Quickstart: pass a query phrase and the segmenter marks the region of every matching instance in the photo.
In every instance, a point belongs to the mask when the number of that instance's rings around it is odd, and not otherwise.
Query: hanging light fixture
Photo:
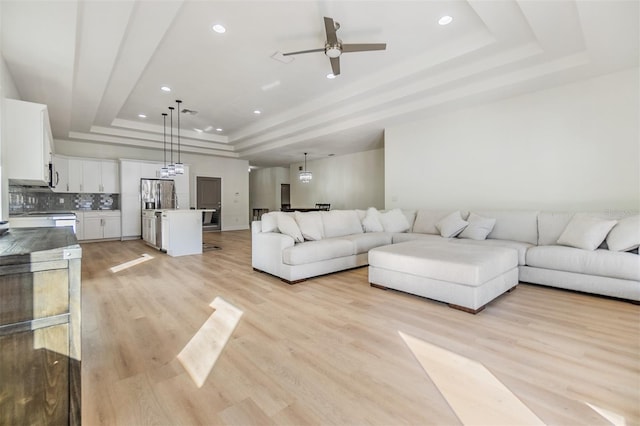
[[[303,183],[309,183],[312,179],[312,172],[306,170],[306,164],[307,154],[305,151],[304,156],[305,156],[304,163],[304,169],[300,171],[299,172],[299,180]]]
[[[183,175],[184,173],[184,166],[181,161],[180,136],[180,104],[183,102],[180,100],[175,100],[178,105],[177,109],[178,115],[177,133],[178,147],[178,160],[175,164],[175,174],[178,175]]]
[[[173,113],[174,107],[167,107],[170,111],[170,163],[168,166],[168,175],[171,177],[176,175],[175,166],[173,162]]]
[[[162,113],[163,119],[163,149],[164,161],[163,166],[160,170],[160,177],[163,178],[167,178],[168,176],[168,170],[166,162],[166,119],[167,113]]]

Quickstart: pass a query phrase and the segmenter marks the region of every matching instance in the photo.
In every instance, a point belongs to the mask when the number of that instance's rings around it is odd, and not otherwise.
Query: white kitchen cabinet
[[[83,175],[83,160],[75,158],[68,158],[68,192],[73,193],[78,193],[82,192]]]
[[[90,160],[84,159],[82,162],[82,180],[81,191],[85,193],[100,193],[102,188],[101,160]]]
[[[83,239],[86,240],[112,239],[121,237],[121,226],[120,211],[85,211],[83,215]]]
[[[3,143],[6,147],[7,158],[3,163],[6,168],[6,176],[14,183],[26,185],[35,185],[40,186],[49,184],[49,165],[52,159],[52,137],[47,107],[46,105],[10,99],[4,99],[3,106]]]
[[[79,240],[84,240],[84,211],[75,211],[76,217],[76,238]]]
[[[69,192],[69,160],[65,157],[57,156],[53,156],[53,174],[54,172],[53,180],[54,186],[52,187],[52,191],[58,193],[64,193]]]
[[[101,160],[101,191],[98,192],[108,193],[120,193],[120,186],[118,170],[118,163],[114,161]]]

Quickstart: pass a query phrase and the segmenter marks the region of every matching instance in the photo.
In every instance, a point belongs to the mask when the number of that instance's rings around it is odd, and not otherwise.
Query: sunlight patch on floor
[[[587,402],[584,403],[600,415],[610,422],[615,426],[626,426],[626,422],[625,417],[620,415],[617,413],[610,411]]]
[[[134,266],[147,261],[153,259],[154,257],[150,255],[145,253],[146,254],[142,254],[140,258],[134,259],[132,260],[110,268],[111,273],[116,273]]]
[[[230,304],[220,297],[216,297],[210,305],[215,311],[182,350],[177,357],[191,378],[199,388],[203,385],[241,318],[243,311]]]
[[[541,425],[545,424],[534,413],[488,370],[480,363],[403,333],[399,331],[400,335],[430,378],[439,390],[461,422],[466,425]]]

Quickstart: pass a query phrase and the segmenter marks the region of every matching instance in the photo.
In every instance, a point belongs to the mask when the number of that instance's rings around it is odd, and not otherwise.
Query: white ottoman
[[[480,246],[466,246],[444,242],[409,241],[373,249],[369,251],[369,281],[373,287],[389,288],[448,303],[451,307],[473,313],[479,312],[492,300],[515,287],[518,283],[518,254],[516,250],[508,248]]]

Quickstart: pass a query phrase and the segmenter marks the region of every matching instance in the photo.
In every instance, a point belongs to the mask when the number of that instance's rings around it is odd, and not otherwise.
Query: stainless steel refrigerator
[[[178,208],[177,203],[177,199],[175,189],[175,182],[170,179],[149,179],[143,178],[140,185],[141,191],[142,210],[159,209],[173,209]]]

